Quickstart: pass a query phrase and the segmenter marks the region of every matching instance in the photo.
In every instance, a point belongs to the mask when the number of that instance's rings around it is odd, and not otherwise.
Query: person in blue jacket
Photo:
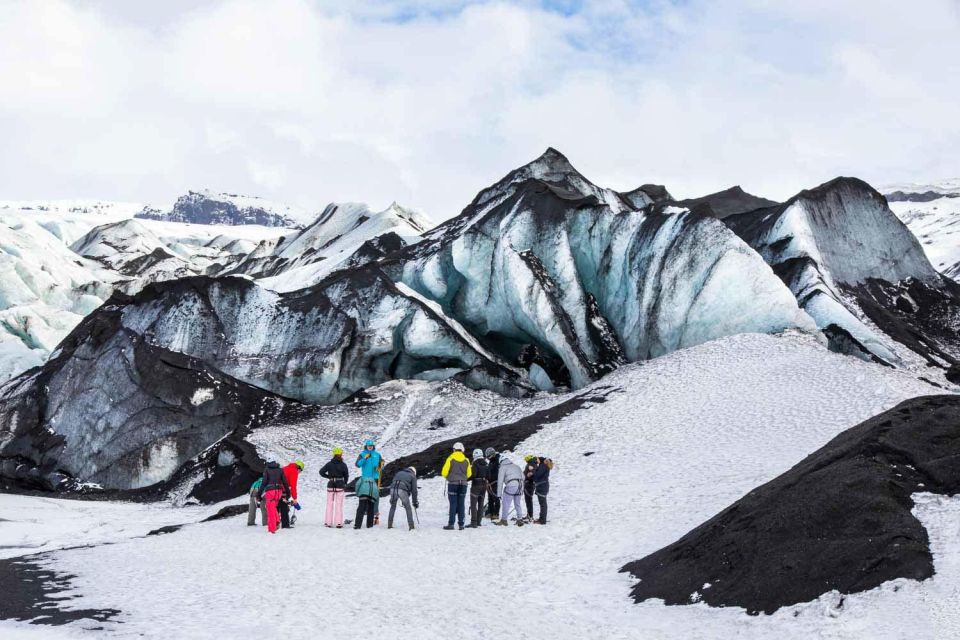
[[[361,475],[356,484],[356,493],[359,503],[354,525],[355,530],[360,528],[365,515],[367,519],[367,528],[372,527],[379,502],[379,482],[382,457],[376,450],[375,442],[371,439],[365,441],[364,448],[357,458],[356,465],[361,471]]]

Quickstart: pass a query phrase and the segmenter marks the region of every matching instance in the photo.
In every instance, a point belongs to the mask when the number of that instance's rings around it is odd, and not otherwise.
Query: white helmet
[[[408,471],[414,475],[415,477],[416,475],[416,468],[412,466],[410,466],[409,468],[408,466]]]
[[[474,461],[484,457],[483,451],[478,448],[473,450],[473,451],[472,457]]]
[[[462,442],[456,442],[453,446],[453,450],[463,452],[464,450],[464,446]]]

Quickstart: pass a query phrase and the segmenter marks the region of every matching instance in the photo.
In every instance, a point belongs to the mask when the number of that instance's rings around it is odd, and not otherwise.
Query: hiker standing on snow
[[[324,523],[326,527],[342,528],[344,520],[343,511],[343,505],[346,487],[349,477],[349,470],[342,458],[343,450],[339,446],[333,449],[333,457],[319,471],[320,476],[327,479],[327,499]]]
[[[360,529],[362,520],[366,516],[368,529],[373,526],[376,505],[379,501],[379,491],[378,482],[382,459],[380,453],[375,450],[375,443],[371,438],[365,441],[364,448],[357,458],[356,465],[361,471],[361,475],[356,484],[356,493],[359,503],[354,525],[354,529]]]
[[[481,526],[484,512],[484,500],[488,491],[489,481],[488,473],[489,471],[489,465],[481,449],[475,449],[473,452],[473,461],[472,476],[470,488],[470,511],[471,521],[470,528],[477,528]]]
[[[471,464],[464,454],[464,445],[458,441],[453,447],[453,451],[446,460],[440,474],[447,480],[447,489],[449,505],[448,525],[443,528],[447,530],[453,530],[455,517],[458,521],[459,530],[464,530],[465,510],[465,501],[468,488],[468,482],[472,474]]]
[[[534,520],[533,505],[533,497],[535,493],[535,484],[533,477],[538,465],[538,461],[536,457],[532,455],[525,456],[524,481],[523,486],[524,500],[526,511],[526,519],[529,523]]]
[[[494,519],[498,518],[500,511],[500,506],[499,487],[497,484],[497,479],[499,475],[500,461],[500,456],[493,447],[488,447],[485,451],[485,456],[488,460],[488,475],[489,483],[488,508],[489,516]]]
[[[522,527],[523,521],[523,516],[521,508],[521,495],[523,491],[523,473],[521,468],[504,455],[501,455],[498,477],[498,484],[502,501],[500,520],[496,524],[503,526],[509,525],[508,517],[512,509],[515,513],[517,525]]]
[[[248,520],[248,526],[256,526],[256,514],[259,509],[261,516],[261,525],[267,525],[267,520],[266,507],[263,501],[259,497],[259,491],[263,478],[259,478],[252,483],[249,495]]]
[[[289,494],[286,500],[282,500],[279,504],[279,511],[282,528],[293,528],[290,519],[290,510],[291,502],[299,510],[297,487],[299,474],[304,468],[304,464],[302,460],[297,460],[285,466],[282,470],[287,482],[289,489]]]
[[[409,530],[415,530],[413,513],[411,509],[411,502],[414,509],[419,508],[417,488],[416,469],[412,466],[395,473],[390,489],[390,508],[388,518],[388,530],[393,528],[394,517],[398,500],[402,503],[405,510],[408,522]]]
[[[276,461],[271,461],[266,465],[258,493],[258,499],[265,501],[265,507],[267,515],[268,531],[272,534],[277,532],[279,516],[278,504],[290,496],[290,487],[284,472]]]
[[[539,506],[539,518],[533,522],[543,525],[547,524],[547,497],[549,490],[549,478],[553,465],[552,459],[541,457],[532,477],[535,487],[535,492]]]

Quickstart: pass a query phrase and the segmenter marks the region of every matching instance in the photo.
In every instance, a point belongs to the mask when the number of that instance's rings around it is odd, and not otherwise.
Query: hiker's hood
[[[451,459],[457,462],[462,462],[467,460],[463,452],[459,451],[455,451],[450,455],[450,459]]]

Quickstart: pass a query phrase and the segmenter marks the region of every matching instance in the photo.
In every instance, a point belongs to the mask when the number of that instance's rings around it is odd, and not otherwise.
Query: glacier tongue
[[[838,350],[898,366],[906,364],[897,343],[901,343],[937,366],[954,364],[960,355],[956,304],[960,288],[940,276],[931,265],[914,235],[888,208],[886,199],[864,182],[853,178],[840,178],[802,192],[782,205],[724,218],[724,222],[762,255],[778,274]],[[923,306],[897,302],[909,287],[924,302]]]
[[[798,307],[795,299],[758,255],[717,220],[692,214],[685,209],[655,203],[641,191],[630,199],[587,182],[558,152],[552,150],[480,193],[462,215],[427,233],[424,240],[386,261],[385,268],[394,277],[435,302],[500,356],[513,361],[527,345],[537,346],[552,380],[568,380],[578,388],[627,361],[646,359],[734,332],[779,332],[791,328],[815,331],[814,323]]]

